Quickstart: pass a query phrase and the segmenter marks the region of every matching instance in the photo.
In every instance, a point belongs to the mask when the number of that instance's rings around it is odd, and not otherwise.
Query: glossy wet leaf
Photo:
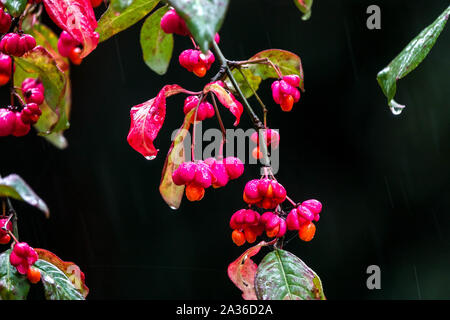
[[[45,203],[28,185],[21,177],[15,174],[12,174],[5,177],[0,177],[0,197],[8,197],[23,201],[39,209],[44,212],[47,217],[49,216],[49,209]]]
[[[403,106],[395,102],[394,98],[397,88],[396,84],[398,80],[404,77],[416,68],[425,58],[429,53],[446,24],[450,14],[450,5],[433,23],[421,31],[419,35],[414,38],[400,53],[390,64],[378,73],[377,80],[384,93],[388,100],[388,104],[393,110],[400,109],[400,113]]]
[[[64,273],[68,278],[77,290],[85,297],[89,294],[89,289],[85,283],[85,276],[78,266],[72,262],[67,262],[62,260],[57,256],[53,253],[45,249],[35,248],[35,251],[38,253],[39,259],[44,260],[52,264]]]
[[[294,74],[300,76],[300,89],[304,92],[304,75],[301,60],[299,56],[289,51],[277,49],[270,49],[259,52],[247,60],[257,60],[267,58],[280,69],[282,75],[290,75]],[[278,74],[270,64],[248,64],[242,67],[242,70],[252,88],[257,91],[262,80],[265,80],[271,78],[278,79]],[[243,92],[247,98],[253,95],[253,92],[239,71],[235,68],[232,72]],[[230,81],[227,78],[226,83],[229,88],[233,88]]]
[[[186,115],[183,124],[177,133],[172,143],[165,161],[164,167],[162,172],[162,176],[159,188],[160,193],[166,203],[173,209],[178,209],[181,203],[183,197],[185,186],[183,185],[180,186],[175,184],[172,179],[172,174],[185,159],[184,140],[189,131],[190,126],[195,116],[195,107]]]
[[[167,34],[160,28],[160,22],[163,15],[168,11],[168,7],[164,6],[152,13],[146,20],[141,28],[140,41],[144,60],[148,67],[160,75],[166,74],[172,55],[173,47],[173,34]]]
[[[101,17],[98,23],[98,26],[96,30],[100,36],[100,42],[104,41],[108,39],[114,35],[130,27],[142,19],[155,8],[159,1],[157,0],[134,0],[130,6],[129,6],[121,12],[116,12],[111,4],[105,12]]]
[[[166,1],[175,8],[177,12],[185,21],[192,35],[202,51],[205,53],[207,52],[210,44],[213,40],[216,32],[218,32],[223,22],[228,6],[229,0],[197,0],[193,1],[177,0]]]
[[[311,9],[313,2],[313,0],[294,0],[294,2],[298,9],[303,13],[302,20],[308,20],[311,16]]]
[[[259,252],[262,247],[267,245],[267,243],[263,241],[248,249],[232,263],[230,263],[227,270],[228,276],[233,283],[242,291],[242,295],[243,299],[248,300],[257,300],[254,284],[255,284],[255,277],[258,266],[252,261],[251,257],[255,256]]]
[[[97,23],[90,0],[43,0],[46,10],[53,22],[63,30],[67,32],[81,44],[83,49],[80,56],[82,59],[95,49],[98,43],[98,35],[95,31]]]
[[[256,294],[259,300],[324,300],[325,298],[319,277],[301,260],[290,252],[284,250],[276,249],[266,255],[260,263],[257,272],[255,279],[255,284]]]
[[[153,143],[157,136],[164,122],[166,113],[166,98],[170,96],[183,92],[186,93],[192,93],[177,85],[165,85],[160,91],[156,97],[136,106],[132,107],[130,113],[131,121],[129,133],[127,139],[130,146],[138,152],[142,154],[147,160],[151,160],[155,158],[158,152]]]
[[[34,265],[41,273],[41,280],[44,286],[45,296],[47,300],[84,300],[83,296],[75,287],[66,275],[57,267],[51,263],[45,260],[39,259]]]
[[[26,277],[18,273],[15,267],[10,264],[9,257],[12,249],[10,249],[0,254],[0,296],[1,300],[25,300],[28,294],[30,287],[29,282]]]
[[[28,2],[28,0],[4,0],[6,1],[2,1],[2,2],[4,6],[12,16],[17,17],[18,17],[22,14],[25,9]]]

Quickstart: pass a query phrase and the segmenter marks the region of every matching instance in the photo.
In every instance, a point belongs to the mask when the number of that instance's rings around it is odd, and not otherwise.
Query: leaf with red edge
[[[294,0],[295,5],[297,6],[299,10],[303,13],[302,20],[308,20],[311,16],[311,9],[313,2],[313,0]]]
[[[272,244],[262,241],[254,246],[246,250],[240,257],[230,264],[229,264],[227,272],[230,279],[243,293],[242,296],[244,300],[257,300],[254,284],[255,277],[258,266],[251,259],[251,257],[255,256],[260,250],[263,246],[266,246]]]
[[[97,27],[97,23],[90,0],[43,0],[46,10],[48,14],[55,24],[65,31],[72,35],[83,47],[82,49],[81,58],[85,57],[96,48],[99,40],[99,35],[95,30]]]
[[[52,264],[64,273],[69,279],[77,290],[85,297],[89,294],[89,289],[85,283],[85,276],[78,266],[72,262],[67,262],[63,261],[57,256],[53,253],[45,249],[35,248],[35,250],[38,254],[40,260],[44,260]]]
[[[174,209],[178,209],[182,200],[185,187],[184,185],[179,186],[174,183],[172,179],[172,174],[185,159],[184,139],[189,131],[190,126],[195,116],[196,109],[194,108],[186,115],[183,124],[177,133],[170,148],[163,168],[161,181],[159,189],[161,195],[170,208]]]
[[[234,126],[238,125],[240,121],[240,118],[243,112],[243,107],[241,103],[234,97],[234,95],[224,88],[224,85],[222,81],[217,81],[208,84],[204,87],[203,92],[205,95],[209,92],[213,92],[222,104],[223,105],[230,110],[231,113],[236,117],[236,121],[234,122]]]
[[[166,113],[166,98],[179,93],[185,93],[194,94],[194,93],[184,89],[178,85],[166,85],[161,90],[156,97],[149,100],[141,104],[135,106],[131,108],[130,113],[131,121],[129,133],[127,139],[130,146],[138,152],[142,154],[147,160],[151,160],[155,158],[158,152],[153,143],[157,136],[164,122]]]

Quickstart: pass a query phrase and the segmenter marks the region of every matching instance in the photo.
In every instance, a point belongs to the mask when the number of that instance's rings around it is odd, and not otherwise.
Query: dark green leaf
[[[299,10],[303,13],[302,20],[307,20],[310,18],[311,14],[311,9],[313,2],[313,0],[294,0],[295,5],[297,6]]]
[[[106,40],[112,36],[130,27],[146,16],[150,12],[155,8],[159,1],[157,0],[134,0],[131,5],[124,10],[120,13],[115,11],[111,4],[105,12],[101,17],[98,23],[98,26],[96,30],[99,33],[100,37],[99,41],[101,42]]]
[[[0,296],[1,300],[25,300],[27,296],[29,291],[30,285],[26,277],[18,273],[15,267],[13,267],[10,263],[9,257],[12,249],[10,249],[0,254]]]
[[[396,102],[395,102],[394,98],[396,91],[396,82],[412,71],[423,61],[430,51],[447,22],[450,12],[450,5],[433,23],[426,28],[406,46],[396,58],[386,67],[378,73],[377,80],[384,93],[387,98],[389,106],[394,114],[399,114],[404,107]]]
[[[157,10],[147,18],[142,27],[140,37],[140,41],[143,53],[143,57],[146,64],[154,71],[160,75],[166,74],[172,55],[173,47],[173,34],[167,34],[160,28],[160,21],[163,15],[168,11],[168,7],[164,6]]]
[[[133,2],[133,0],[112,0],[111,3],[113,9],[117,12],[121,12],[123,11],[130,6]]]
[[[319,277],[301,260],[290,252],[284,250],[276,249],[266,255],[259,265],[255,279],[255,284],[256,294],[259,300],[324,300],[325,298]]]
[[[15,174],[12,174],[8,176],[3,178],[0,177],[0,197],[9,197],[26,202],[31,205],[36,207],[45,213],[48,218],[49,214],[49,210],[47,206],[43,200],[31,189],[21,177]]]
[[[204,53],[207,52],[210,44],[213,40],[216,32],[218,32],[223,22],[228,6],[229,0],[197,0],[193,1],[177,0],[166,1],[175,8],[177,12],[185,21],[193,37]]]
[[[28,0],[4,0],[6,1],[2,1],[4,5],[7,9],[10,14],[15,17],[19,17],[22,14],[26,7]]]
[[[47,300],[84,300],[84,298],[81,294],[75,287],[69,279],[63,272],[50,262],[43,260],[39,259],[34,265],[41,273],[41,280],[44,286],[45,294]]]

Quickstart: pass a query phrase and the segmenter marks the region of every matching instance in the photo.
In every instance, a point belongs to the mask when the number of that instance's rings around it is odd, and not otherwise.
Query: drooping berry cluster
[[[252,151],[252,157],[256,159],[260,159],[263,157],[263,153],[261,151],[260,143],[266,143],[267,147],[271,146],[272,150],[278,148],[280,140],[280,137],[278,131],[270,129],[266,129],[264,130],[260,130],[260,132],[254,132],[251,136],[251,141],[253,141],[256,145],[256,146]],[[260,142],[260,138],[261,139],[265,142]]]
[[[320,213],[322,209],[322,205],[319,201],[314,199],[312,199],[302,202],[302,204],[295,208],[290,211],[286,219],[288,230],[298,230],[300,239],[306,241],[310,241],[314,236],[316,229],[315,224],[311,221],[315,221],[317,222],[320,218]]]
[[[36,41],[33,36],[28,34],[18,33],[6,33],[2,38],[0,42],[0,51],[5,54],[17,57],[21,57],[26,53],[31,50],[36,46]]]
[[[294,103],[299,101],[300,97],[300,92],[297,88],[300,84],[300,77],[297,75],[289,75],[281,77],[283,79],[273,82],[271,87],[272,91],[273,98],[276,103],[280,105],[281,109],[284,111],[291,111]]]
[[[185,115],[189,113],[190,111],[198,106],[196,118],[197,121],[202,121],[208,118],[212,118],[215,114],[215,112],[214,108],[211,103],[207,102],[208,101],[203,101],[199,104],[200,100],[198,96],[189,96],[185,99],[184,104],[184,106],[183,110]],[[194,121],[194,119],[191,120]]]
[[[174,33],[182,36],[186,36],[190,35],[190,33],[188,29],[184,20],[179,16],[175,10],[176,9],[170,9],[162,18],[160,24],[162,29],[165,33],[170,34]]]
[[[217,188],[225,186],[229,180],[236,179],[241,176],[244,170],[243,163],[238,158],[228,157],[223,160],[218,160],[213,158],[209,158],[204,161],[188,162],[184,162],[173,172],[172,177],[173,182],[177,185],[186,185],[185,193],[189,201],[199,201],[204,197],[205,189],[211,186]]]
[[[10,262],[17,270],[20,274],[24,275],[26,274],[28,279],[31,283],[35,283],[39,282],[40,278],[40,271],[32,266],[38,259],[38,255],[36,251],[25,242],[20,242],[15,244],[12,251],[10,255]]]
[[[61,56],[69,58],[73,64],[77,65],[81,64],[82,60],[80,56],[82,51],[80,43],[76,40],[66,31],[62,31],[58,40],[58,45],[57,43],[58,51],[61,55]]]
[[[45,90],[41,80],[38,78],[26,78],[22,83],[21,87],[22,91],[22,93],[27,104],[28,103],[34,103],[38,105],[40,105],[44,102],[44,98]]]
[[[253,204],[260,208],[268,209],[272,209],[277,207],[281,203],[285,201],[286,197],[286,190],[278,181],[267,178],[263,179],[255,179],[248,181],[244,189],[243,199],[247,203],[251,205]]]
[[[180,54],[179,59],[180,65],[185,68],[190,72],[192,72],[199,77],[203,77],[210,68],[214,62],[215,58],[212,52],[208,50],[207,54],[203,54],[200,50],[189,49],[184,51]]]

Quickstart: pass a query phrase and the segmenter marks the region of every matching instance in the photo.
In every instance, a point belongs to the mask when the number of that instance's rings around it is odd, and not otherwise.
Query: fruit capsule
[[[246,237],[245,237],[244,233],[238,230],[234,230],[232,233],[232,239],[234,243],[238,246],[242,246],[245,242],[246,241]]]
[[[203,198],[205,193],[205,189],[202,187],[196,184],[191,183],[186,186],[186,191],[185,189],[186,197],[187,197],[189,201],[199,201]]]
[[[204,77],[207,71],[206,67],[201,65],[198,65],[194,67],[193,72],[196,75],[201,78],[202,77]]]
[[[286,96],[285,96],[282,98],[281,105],[280,105],[282,110],[286,112],[287,112],[291,111],[294,103],[294,98],[290,95]]]
[[[314,223],[310,222],[311,223],[307,223],[300,226],[299,231],[299,238],[304,241],[311,241],[314,237],[316,229]]]
[[[27,272],[27,277],[30,282],[34,284],[38,283],[40,281],[41,275],[40,271],[36,268],[32,267],[30,267]]]

